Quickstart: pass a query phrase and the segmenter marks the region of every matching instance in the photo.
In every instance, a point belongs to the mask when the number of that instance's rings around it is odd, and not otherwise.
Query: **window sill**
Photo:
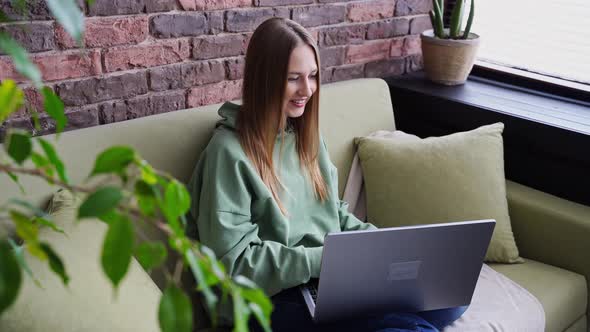
[[[391,93],[397,128],[423,137],[447,135],[454,132],[470,130],[489,123],[501,122],[505,124],[504,137],[506,177],[511,180],[583,204],[590,205],[590,177],[587,172],[590,167],[590,154],[587,149],[590,144],[590,103],[555,96],[530,89],[526,89],[473,76],[462,86],[447,87],[429,82],[421,72],[398,77],[386,78]]]

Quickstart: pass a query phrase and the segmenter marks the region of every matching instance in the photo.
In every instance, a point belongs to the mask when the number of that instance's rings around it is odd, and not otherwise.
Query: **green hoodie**
[[[282,135],[278,135],[273,155],[277,175],[286,189],[279,195],[288,213],[287,217],[282,214],[272,195],[260,177],[241,147],[236,131],[236,118],[241,106],[227,102],[220,108],[219,113],[223,120],[219,121],[213,136],[200,158],[188,186],[193,200],[189,215],[188,234],[197,237],[201,243],[213,250],[232,276],[240,274],[252,280],[271,296],[282,290],[305,283],[312,277],[319,277],[324,237],[327,233],[375,228],[371,224],[362,222],[347,211],[347,204],[338,199],[337,170],[330,160],[325,146],[322,141],[319,153],[319,166],[327,185],[329,197],[324,203],[316,199],[313,188],[305,170],[301,169],[295,145],[295,133],[285,131],[282,155],[279,162],[279,153]]]

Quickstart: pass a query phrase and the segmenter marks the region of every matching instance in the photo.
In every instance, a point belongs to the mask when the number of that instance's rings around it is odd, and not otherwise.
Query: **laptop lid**
[[[383,312],[416,312],[468,305],[471,300],[495,224],[495,219],[379,229],[375,230],[329,233],[325,239],[316,305],[306,297],[306,302],[315,321],[321,322],[337,320],[350,317]]]

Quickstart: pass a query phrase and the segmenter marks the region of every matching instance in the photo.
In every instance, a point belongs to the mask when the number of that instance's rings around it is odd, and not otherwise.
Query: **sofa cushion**
[[[542,303],[546,316],[546,332],[562,332],[575,322],[586,313],[587,286],[584,276],[559,268],[528,259],[526,259],[524,264],[489,264],[492,268],[513,280],[533,294]]]
[[[392,137],[366,137],[358,139],[358,153],[363,172],[366,194],[368,221],[379,227],[388,227],[481,219],[496,219],[496,225],[486,256],[487,261],[510,263],[520,261],[509,218],[505,184],[502,133],[504,126],[499,124],[484,126],[468,132],[458,133],[442,137],[432,137],[424,139],[396,131]]]
[[[84,220],[78,223],[74,221],[80,199],[75,199],[69,191],[60,191],[54,196],[51,214],[56,224],[64,230],[67,236],[47,229],[41,229],[39,235],[42,240],[49,243],[62,259],[70,279],[67,289],[58,277],[52,273],[46,263],[33,258],[26,252],[25,257],[35,277],[41,282],[43,289],[36,286],[29,276],[25,275],[17,300],[0,318],[0,331],[21,331],[34,332],[57,331],[63,332],[76,331],[94,332],[105,331],[155,331],[160,331],[157,319],[160,291],[134,258],[126,276],[120,284],[116,293],[100,267],[100,257],[102,244],[107,228],[106,224],[96,219]]]

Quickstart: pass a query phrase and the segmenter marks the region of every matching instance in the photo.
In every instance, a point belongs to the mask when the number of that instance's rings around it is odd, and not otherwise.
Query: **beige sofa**
[[[588,282],[590,275],[590,221],[590,207],[577,204],[507,181],[509,205],[513,228],[521,254],[526,259],[526,263],[513,265],[491,264],[493,268],[515,281],[536,296],[543,306],[546,314],[546,332],[578,332],[587,331],[588,307]],[[218,116],[216,111],[219,105],[212,105],[203,107],[152,116],[131,121],[67,132],[59,138],[58,151],[64,159],[73,180],[80,181],[88,175],[98,152],[112,145],[131,145],[156,168],[170,173],[184,182],[188,180],[200,153],[208,142]],[[339,170],[339,189],[342,194],[353,156],[353,137],[366,135],[378,129],[394,130],[394,120],[389,91],[384,81],[377,79],[362,79],[322,86],[321,107],[321,126],[332,160]],[[74,285],[66,295],[53,296],[51,291],[28,287],[26,293],[6,315],[0,318],[0,332],[16,327],[33,305],[43,297],[43,303],[66,307],[95,293],[89,290],[99,284],[84,284],[78,286]],[[129,310],[128,319],[143,319],[142,326],[148,322],[152,330],[157,330],[155,302],[159,293],[156,287],[129,281],[121,287],[136,287],[134,292],[120,292],[118,300],[132,304],[117,310]],[[41,205],[56,190],[35,179],[23,178],[23,184],[29,194],[28,198]],[[74,316],[93,315],[87,312],[76,314],[74,307],[69,316],[56,314],[40,317],[32,313],[30,319],[45,319],[34,326],[60,326],[59,321]],[[5,176],[0,176],[0,203],[19,195],[19,189]],[[112,320],[110,316],[89,323],[90,319],[78,318],[86,331],[104,331],[101,321]],[[163,276],[153,272],[152,278],[157,286],[163,288]],[[51,274],[38,272],[37,276],[43,283]],[[161,236],[151,230],[143,230],[153,238]],[[138,312],[138,304],[149,306],[144,312]],[[97,237],[101,234],[91,232],[84,235],[90,238]],[[196,317],[199,326],[203,328],[202,317]],[[77,330],[70,325],[60,331]],[[84,246],[84,241],[77,241],[75,245]],[[76,247],[61,250],[78,251]],[[92,279],[91,275],[82,277]],[[56,238],[52,241],[63,241]]]

